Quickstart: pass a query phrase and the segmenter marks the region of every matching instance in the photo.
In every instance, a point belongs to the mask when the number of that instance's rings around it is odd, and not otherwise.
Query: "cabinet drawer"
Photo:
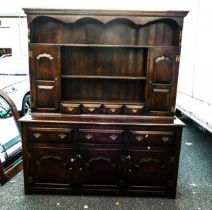
[[[134,115],[140,115],[142,113],[143,109],[144,106],[142,105],[125,105],[125,109],[124,110],[125,114]]]
[[[134,131],[130,131],[130,138],[131,144],[141,145],[145,146],[149,145],[150,146],[165,146],[165,145],[169,146],[173,144],[174,138],[174,132],[170,131]]]
[[[122,130],[108,130],[84,129],[80,129],[79,132],[79,141],[82,143],[98,143],[113,144],[117,144],[122,142],[122,138],[123,132]]]
[[[68,114],[79,114],[80,112],[80,104],[76,104],[62,103],[61,106],[61,113]]]
[[[74,142],[73,134],[73,130],[68,128],[29,128],[28,131],[28,139],[31,141],[50,141],[59,142],[63,141]]]
[[[123,105],[115,105],[107,104],[109,105],[105,104],[103,107],[103,113],[106,114],[119,114],[123,111],[122,110]]]
[[[101,104],[83,104],[82,107],[82,112],[85,114],[96,114],[100,113],[101,109]]]

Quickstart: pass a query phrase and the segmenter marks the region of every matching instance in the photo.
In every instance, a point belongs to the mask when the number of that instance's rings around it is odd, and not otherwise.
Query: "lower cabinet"
[[[24,166],[25,190],[26,194],[41,192],[54,193],[89,194],[144,195],[157,195],[175,197],[179,156],[180,141],[182,128],[168,128],[158,127],[153,130],[146,127],[143,129],[142,127],[135,132],[131,130],[125,130],[125,127],[118,127],[114,129],[102,127],[96,127],[95,130],[87,127],[80,129],[66,125],[60,126],[59,133],[57,131],[56,125],[51,125],[50,128],[40,125],[37,127],[31,124],[29,125],[22,124],[24,157]],[[87,139],[84,132],[88,132],[92,138]],[[114,140],[113,135],[118,137]]]

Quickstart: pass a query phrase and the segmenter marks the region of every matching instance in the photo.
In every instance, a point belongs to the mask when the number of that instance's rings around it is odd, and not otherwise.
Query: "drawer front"
[[[85,114],[99,114],[101,111],[101,104],[83,104],[82,107],[82,112]]]
[[[72,129],[64,128],[28,128],[28,139],[31,141],[39,142],[40,141],[46,141],[61,142],[65,141],[70,142],[74,142],[73,131]]]
[[[145,146],[169,146],[173,144],[174,140],[174,132],[170,131],[130,131],[130,138],[131,144]]]
[[[61,113],[66,114],[79,114],[80,112],[80,104],[76,104],[62,103],[61,106]]]
[[[103,113],[106,114],[121,114],[122,113],[122,109],[123,105],[114,105],[108,104],[110,105],[105,104],[103,107]]]
[[[82,143],[95,143],[112,144],[118,144],[122,142],[123,136],[123,130],[112,130],[88,129],[80,129],[79,132],[79,142]]]
[[[141,105],[125,105],[124,112],[124,113],[128,115],[128,114],[131,115],[138,115],[142,114],[143,108],[145,106]]]

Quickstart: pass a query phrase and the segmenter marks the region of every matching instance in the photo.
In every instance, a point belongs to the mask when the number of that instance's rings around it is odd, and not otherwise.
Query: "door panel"
[[[80,162],[79,175],[80,183],[81,187],[85,189],[88,188],[95,189],[99,188],[110,189],[118,188],[120,180],[120,163],[121,151],[117,149],[110,149],[106,150],[102,149],[97,149],[93,150],[81,150],[82,158]]]
[[[165,190],[170,188],[172,184],[172,166],[175,160],[173,156],[172,158],[168,153],[157,152],[145,151],[141,151],[135,150],[133,151],[129,151],[129,155],[127,156],[126,173],[126,182],[129,189],[139,189],[140,187],[140,190],[150,187],[155,190],[161,190],[161,189]]]
[[[31,84],[31,93],[32,107],[32,111],[41,112],[54,112],[59,111],[59,93],[60,85],[59,81],[60,67],[60,48],[55,46],[44,45],[34,44],[30,44],[30,62]]]
[[[71,161],[71,160],[75,160],[74,155],[72,149],[58,148],[54,148],[32,147],[30,156],[31,160],[30,171],[31,182],[32,186],[42,187],[43,186],[48,187],[46,186],[55,187],[69,187],[73,186],[75,177],[74,175],[75,167],[75,161]]]
[[[174,111],[173,109],[175,104],[178,73],[178,59],[176,59],[179,54],[179,47],[164,47],[162,48],[150,48],[148,56],[148,76],[146,94],[146,111],[151,115],[161,115],[163,116],[174,115]]]

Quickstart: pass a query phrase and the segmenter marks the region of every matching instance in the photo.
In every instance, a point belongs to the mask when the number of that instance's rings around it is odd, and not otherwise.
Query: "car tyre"
[[[22,114],[21,112],[22,116],[23,116],[27,114],[30,114],[31,112],[31,105],[30,98],[30,94],[26,94],[24,97],[22,107]]]

